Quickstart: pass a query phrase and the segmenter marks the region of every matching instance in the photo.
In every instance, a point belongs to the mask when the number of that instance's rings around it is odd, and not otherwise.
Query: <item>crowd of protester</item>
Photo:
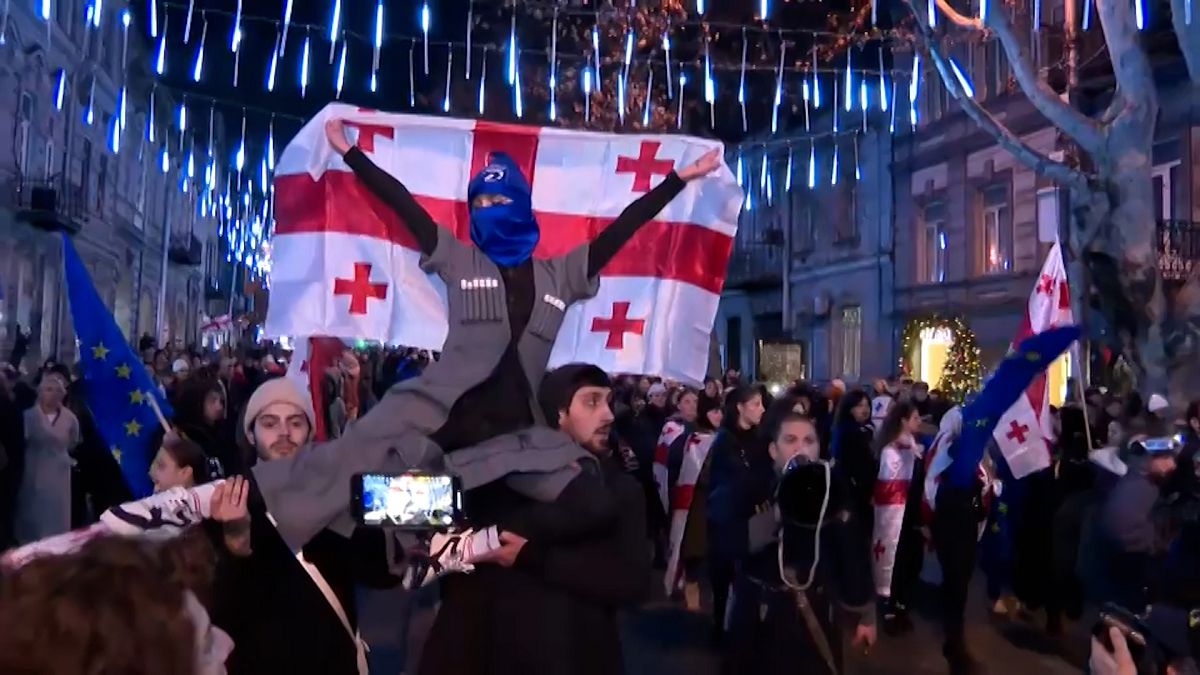
[[[889,639],[902,639],[914,629],[909,608],[937,594],[928,570],[941,560],[945,576],[962,573],[953,546],[941,540],[922,478],[939,428],[955,420],[955,403],[924,383],[894,376],[863,386],[797,382],[785,387],[745,383],[733,368],[696,389],[651,377],[613,376],[579,365],[549,375],[538,397],[554,426],[601,459],[602,475],[617,496],[616,525],[583,544],[558,547],[509,532],[498,550],[476,561],[473,583],[499,588],[488,621],[435,625],[408,661],[412,673],[493,672],[462,660],[484,633],[508,630],[564,673],[617,673],[623,668],[616,615],[659,594],[711,618],[711,639],[728,673],[844,672],[843,643],[873,645],[878,626]],[[165,543],[102,538],[69,555],[46,557],[0,576],[0,626],[0,672],[20,673],[364,673],[355,589],[396,587],[406,579],[405,549],[379,529],[359,528],[350,539],[326,530],[294,552],[248,503],[248,467],[294,454],[321,429],[336,437],[369,412],[394,384],[418,374],[434,355],[403,349],[348,349],[320,378],[320,409],[288,378],[284,353],[272,347],[202,353],[159,347],[142,339],[143,360],[174,411],[148,470],[157,492],[227,478],[214,493],[210,521]],[[991,613],[999,620],[1037,622],[1051,638],[1069,639],[1071,622],[1090,621],[1105,603],[1161,617],[1200,608],[1200,482],[1194,457],[1200,445],[1200,404],[1091,389],[1052,411],[1057,434],[1050,468],[1015,481],[1000,461],[984,460],[982,491],[969,516],[980,525],[979,559]],[[86,526],[131,496],[79,393],[85,384],[68,364],[48,361],[26,374],[19,349],[0,372],[0,550]],[[876,527],[881,457],[910,460],[915,468],[888,582],[879,584]],[[798,464],[828,469],[816,522],[792,522],[780,509],[784,484]],[[947,582],[940,606],[950,673],[984,672],[963,635],[963,593]],[[1162,630],[1160,640],[1173,673],[1193,668],[1186,631]],[[1093,672],[1121,672],[1122,643],[1093,655]],[[607,404],[583,413],[573,399],[585,391],[599,392]],[[532,577],[561,596],[526,587]],[[968,581],[975,568],[973,548],[965,568]],[[462,584],[446,582],[444,600]]]

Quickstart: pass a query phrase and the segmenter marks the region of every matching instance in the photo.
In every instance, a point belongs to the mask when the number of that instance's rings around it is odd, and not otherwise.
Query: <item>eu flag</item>
[[[112,315],[100,298],[87,271],[69,238],[64,233],[62,237],[65,273],[71,314],[79,345],[80,360],[79,366],[85,381],[85,398],[100,433],[120,467],[134,498],[145,497],[153,491],[147,470],[157,449],[150,446],[159,420],[148,400],[153,395],[166,416],[170,415],[169,408],[139,358],[118,327]]]
[[[1081,332],[1078,326],[1056,327],[1031,336],[1020,343],[1017,348],[1004,359],[984,385],[978,396],[964,405],[962,410],[963,424],[960,436],[956,443],[954,459],[947,471],[951,483],[958,486],[968,486],[973,480],[978,462],[982,459],[987,444],[1000,417],[1015,403],[1037,374],[1043,371],[1079,338]]]

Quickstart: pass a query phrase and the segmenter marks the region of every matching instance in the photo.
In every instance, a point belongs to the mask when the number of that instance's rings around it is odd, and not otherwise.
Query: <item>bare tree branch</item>
[[[1034,107],[1054,125],[1077,143],[1088,153],[1100,152],[1105,141],[1104,131],[1095,121],[1077,110],[1064,100],[1035,72],[1030,54],[1023,41],[1017,37],[1005,7],[1001,5],[988,12],[987,23],[1001,43],[1018,84]],[[946,0],[938,0],[941,5]]]
[[[1126,104],[1122,117],[1140,113],[1152,130],[1158,112],[1157,91],[1148,58],[1139,41],[1132,10],[1132,3],[1127,0],[1094,0],[1117,84],[1115,95],[1125,98]]]
[[[1194,84],[1200,84],[1200,17],[1190,16],[1188,8],[1194,0],[1171,0],[1172,22],[1179,46],[1185,60],[1191,80]],[[1200,8],[1192,8],[1193,12]]]
[[[922,35],[924,45],[943,83],[958,101],[966,114],[1020,161],[1038,173],[1049,178],[1070,189],[1087,189],[1088,176],[1064,163],[1055,161],[1027,144],[965,91],[940,50],[937,37],[929,25],[922,11],[916,7],[913,0],[905,0],[913,13],[918,31]],[[978,21],[964,16],[951,8],[946,14],[954,24],[966,27],[980,25]],[[940,6],[943,0],[937,0]]]

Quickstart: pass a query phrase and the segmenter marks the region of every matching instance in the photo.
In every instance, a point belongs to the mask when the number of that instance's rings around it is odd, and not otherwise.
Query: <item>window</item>
[[[726,342],[725,369],[733,368],[742,371],[742,345],[741,338],[742,326],[740,317],[735,316],[727,318],[726,325]]]
[[[1013,239],[1011,211],[1008,201],[1008,187],[1004,185],[994,185],[984,189],[981,194],[980,229],[982,249],[983,272],[987,274],[1005,273],[1012,270]]]
[[[1060,210],[1058,188],[1054,187],[1046,187],[1038,190],[1037,197],[1037,221],[1039,242],[1046,243],[1051,243],[1057,240],[1060,221]]]
[[[1180,162],[1177,160],[1156,166],[1152,169],[1153,193],[1155,199],[1155,215],[1156,221],[1170,220],[1177,218],[1177,212],[1175,206],[1175,199],[1182,194],[1180,187]]]
[[[32,122],[34,111],[34,102],[32,94],[23,91],[20,98],[16,145],[18,168],[22,175],[28,177],[31,168],[31,142]]]
[[[840,172],[838,184],[832,187],[832,207],[830,211],[835,223],[835,243],[853,241],[857,236],[857,228],[855,204],[856,180],[855,175],[856,157],[849,153],[843,153],[839,167]]]
[[[841,371],[844,377],[851,379],[858,379],[861,358],[862,316],[861,306],[848,306],[841,309],[842,337],[842,366]]]
[[[91,164],[93,152],[92,144],[90,139],[84,138],[82,143],[83,153],[79,181],[81,201],[85,204],[90,194],[89,189],[91,182]]]
[[[945,280],[947,237],[945,226],[945,207],[940,201],[925,206],[922,215],[919,256],[919,281],[926,283],[939,283]]]
[[[814,229],[816,205],[811,192],[801,190],[797,192],[798,199],[804,200],[797,210],[795,236],[795,250],[804,252],[812,250],[814,245]]]
[[[53,173],[54,151],[54,140],[47,141],[45,156],[44,169],[44,180],[49,181],[51,178]]]
[[[99,167],[97,177],[97,189],[96,193],[97,197],[96,204],[97,209],[102,211],[104,207],[108,178],[108,170],[109,158],[107,153],[102,153],[99,157]]]
[[[999,40],[993,39],[983,45],[984,53],[984,83],[987,97],[995,97],[1003,94],[1007,90],[1008,72],[1006,57],[1002,45]],[[998,7],[996,11],[1001,11]]]

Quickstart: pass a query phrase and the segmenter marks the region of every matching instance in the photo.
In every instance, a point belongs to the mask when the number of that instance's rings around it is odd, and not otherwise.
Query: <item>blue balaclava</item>
[[[530,185],[514,161],[506,153],[497,152],[490,154],[488,163],[468,184],[468,201],[472,202],[477,195],[486,194],[501,195],[510,199],[510,203],[470,208],[470,233],[472,241],[494,262],[503,266],[515,266],[529,259],[539,239],[539,229],[532,210]]]

